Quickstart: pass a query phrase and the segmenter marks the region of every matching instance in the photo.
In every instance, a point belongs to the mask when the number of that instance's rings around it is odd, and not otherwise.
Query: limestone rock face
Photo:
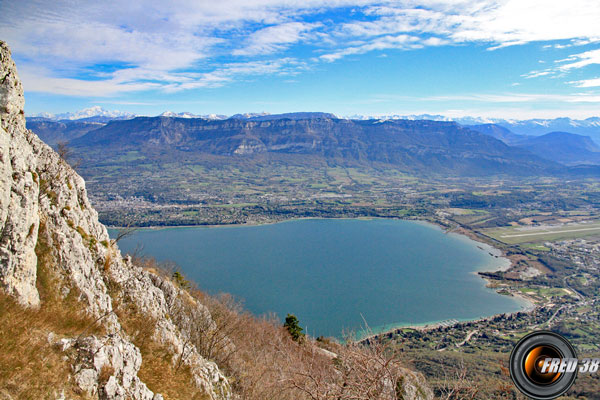
[[[402,382],[402,388],[403,398],[409,399],[422,400],[433,400],[435,397],[433,391],[429,387],[424,379],[423,375],[419,374],[407,369],[403,369],[404,374],[404,378]]]
[[[140,380],[136,375],[142,363],[142,358],[140,352],[134,345],[117,335],[109,335],[102,338],[92,336],[80,339],[64,339],[58,343],[66,353],[76,355],[73,361],[74,369],[74,378],[80,388],[90,396],[96,396],[107,399],[126,398],[131,398],[147,400],[160,400],[162,396],[153,394]]]
[[[23,90],[7,45],[0,40],[0,288],[26,306],[35,307],[40,304],[40,296],[36,287],[39,251],[43,251],[53,262],[46,266],[58,278],[60,296],[75,295],[87,313],[102,323],[107,333],[104,337],[82,337],[63,340],[62,345],[73,361],[73,378],[83,391],[92,396],[104,399],[162,399],[151,392],[137,375],[143,361],[140,352],[130,340],[113,308],[115,304],[125,300],[129,301],[145,319],[155,324],[153,338],[177,355],[185,351],[185,362],[190,368],[197,386],[204,389],[207,397],[214,400],[231,398],[231,392],[228,381],[215,363],[204,360],[194,347],[188,344],[190,332],[185,324],[176,325],[170,317],[172,309],[184,301],[193,308],[195,316],[213,324],[209,311],[169,281],[133,265],[129,259],[123,259],[116,244],[112,243],[104,226],[98,222],[98,216],[88,200],[84,180],[55,152],[25,127]]]
[[[0,266],[0,285],[9,293],[14,295],[24,305],[37,306],[39,302],[39,295],[35,285],[36,281],[37,258],[35,252],[35,247],[39,222],[38,198],[39,186],[34,174],[37,168],[37,159],[30,142],[34,134],[25,132],[24,103],[23,90],[7,46],[0,41]]]

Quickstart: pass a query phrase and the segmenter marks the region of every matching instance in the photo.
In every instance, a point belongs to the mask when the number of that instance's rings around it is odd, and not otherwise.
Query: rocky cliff
[[[107,399],[162,399],[161,394],[153,393],[138,376],[142,360],[140,350],[132,342],[133,333],[125,329],[122,319],[135,314],[138,324],[150,326],[150,339],[166,349],[174,361],[184,364],[191,374],[193,382],[210,399],[227,399],[231,397],[229,383],[216,364],[204,359],[190,341],[191,325],[185,318],[177,320],[172,317],[173,310],[186,307],[188,316],[204,321],[209,328],[214,325],[207,309],[170,281],[133,265],[130,259],[122,257],[115,243],[111,241],[104,226],[98,222],[97,214],[88,201],[84,180],[56,153],[25,126],[23,89],[6,43],[0,42],[0,287],[23,306],[36,309],[51,299],[40,294],[51,283],[59,302],[74,298],[81,311],[93,319],[96,336],[83,332],[75,337],[64,336],[59,332],[36,332],[47,337],[48,343],[63,352],[71,367],[68,379],[53,389],[57,397],[64,396],[69,387],[76,386],[72,393]]]

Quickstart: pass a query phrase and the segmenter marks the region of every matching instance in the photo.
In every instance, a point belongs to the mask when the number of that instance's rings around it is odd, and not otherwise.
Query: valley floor
[[[479,272],[501,295],[525,297],[536,306],[529,312],[425,329],[402,328],[380,337],[398,345],[407,360],[413,360],[414,367],[425,373],[439,392],[446,385],[479,382],[480,398],[501,398],[514,390],[505,369],[510,351],[519,338],[534,329],[550,329],[564,334],[582,354],[599,354],[600,348],[596,340],[600,332],[600,313],[597,306],[600,298],[600,228],[600,181],[594,178],[514,178],[417,177],[389,169],[301,165],[273,165],[269,168],[253,165],[241,168],[231,165],[197,165],[198,171],[189,171],[171,166],[161,171],[155,170],[128,174],[125,178],[119,168],[83,170],[102,221],[111,226],[218,226],[236,224],[264,224],[299,218],[397,218],[421,220],[437,224],[446,230],[466,235],[500,250],[512,263],[508,270]],[[578,379],[571,392],[573,396],[583,395],[600,386],[592,377]],[[452,363],[460,379],[444,377],[444,371],[438,366]]]

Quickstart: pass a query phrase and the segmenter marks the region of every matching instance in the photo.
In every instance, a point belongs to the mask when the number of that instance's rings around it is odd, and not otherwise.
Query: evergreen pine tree
[[[300,327],[299,322],[296,316],[292,314],[287,314],[285,321],[284,326],[288,331],[294,340],[297,341],[305,335],[302,331],[304,329]]]

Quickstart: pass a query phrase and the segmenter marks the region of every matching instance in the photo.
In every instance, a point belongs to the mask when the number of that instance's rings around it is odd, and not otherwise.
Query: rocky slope
[[[206,321],[206,326],[214,325],[206,308],[168,280],[134,266],[128,258],[124,259],[116,246],[110,239],[104,226],[98,222],[97,214],[88,201],[84,180],[48,146],[25,126],[23,90],[6,43],[0,42],[0,287],[24,306],[32,308],[40,307],[44,300],[40,295],[41,281],[37,278],[42,268],[47,268],[58,289],[57,294],[62,299],[76,297],[83,311],[94,318],[101,327],[102,335],[86,335],[85,331],[76,337],[66,337],[48,331],[48,342],[62,350],[72,366],[71,376],[64,386],[75,385],[82,395],[108,399],[162,399],[161,395],[151,391],[137,375],[142,361],[140,350],[131,342],[131,334],[123,328],[120,310],[134,310],[139,319],[153,328],[151,339],[163,346],[191,371],[195,385],[203,389],[206,399],[227,399],[231,397],[230,384],[215,363],[205,360],[188,340],[192,333],[189,321],[171,319],[174,309],[185,307],[190,311],[186,315]],[[56,387],[55,392],[61,394],[66,388]]]

